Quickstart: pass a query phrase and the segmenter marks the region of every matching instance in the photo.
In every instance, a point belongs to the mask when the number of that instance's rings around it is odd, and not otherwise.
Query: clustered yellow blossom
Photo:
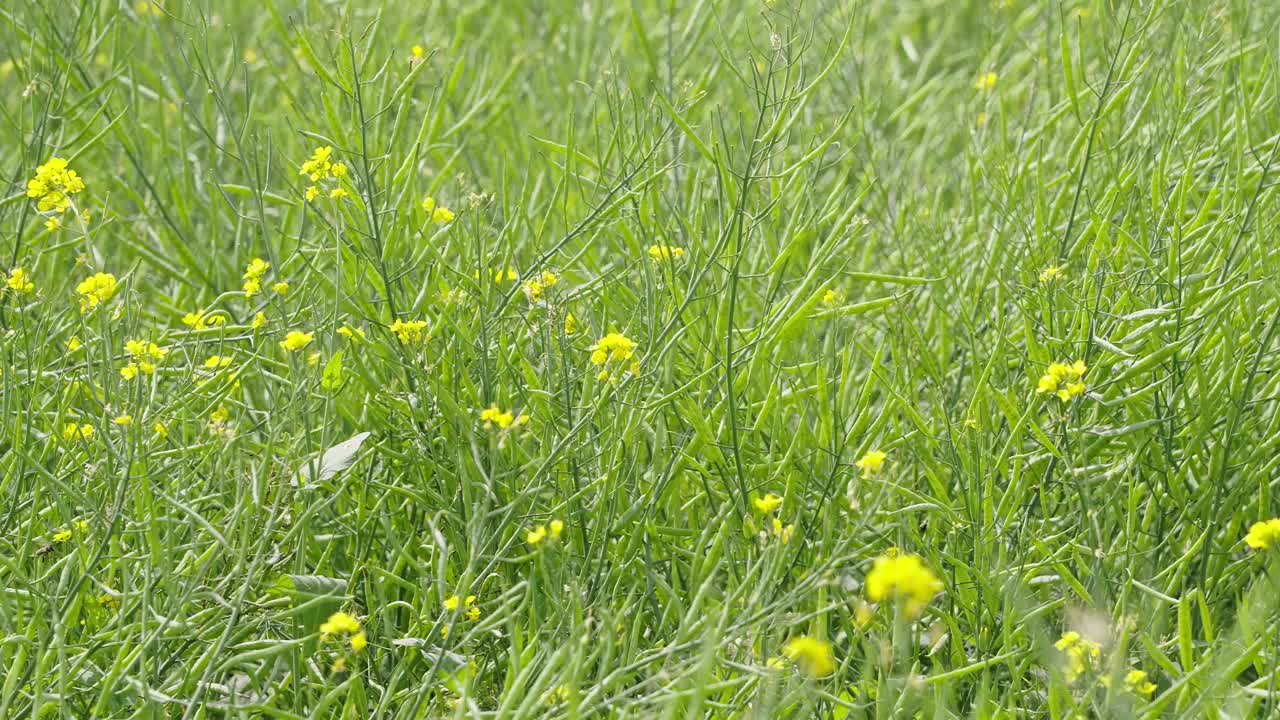
[[[347,176],[349,170],[345,164],[331,161],[333,149],[330,145],[316,148],[310,158],[301,165],[299,174],[306,176],[314,183],[327,182],[339,182]],[[320,186],[312,185],[306,188],[305,196],[308,201],[314,200],[321,192]],[[346,190],[340,187],[334,187],[329,192],[329,197],[333,199],[340,199],[348,194]]]
[[[1093,669],[1100,656],[1101,647],[1099,643],[1085,638],[1075,631],[1068,631],[1063,633],[1060,639],[1055,643],[1055,647],[1065,655],[1066,661],[1065,673],[1068,681],[1073,682],[1078,678]]]
[[[846,294],[841,289],[828,289],[823,295],[821,301],[824,306],[831,308],[838,307],[844,303],[846,299]]]
[[[671,261],[681,259],[685,253],[685,249],[681,247],[659,244],[649,245],[647,252],[651,260],[658,262]]]
[[[541,299],[546,290],[552,287],[558,283],[559,278],[554,272],[548,271],[544,271],[535,279],[528,280],[522,283],[522,287],[530,303],[536,303]]]
[[[120,370],[121,376],[126,380],[134,380],[140,373],[146,375],[154,374],[157,364],[168,355],[170,349],[159,346],[155,343],[139,340],[127,340],[124,348],[132,360]]]
[[[771,525],[774,535],[784,544],[788,544],[794,533],[795,528],[793,524],[784,524],[782,520],[776,517],[771,520]]]
[[[62,543],[71,539],[76,532],[83,533],[87,532],[88,528],[88,522],[79,519],[67,528],[55,532],[51,537],[52,543]]]
[[[984,92],[992,90],[996,85],[998,78],[997,73],[988,71],[984,73],[980,74],[975,84],[976,89]]]
[[[226,319],[223,315],[201,310],[201,311],[186,313],[181,320],[183,324],[195,330],[201,330],[225,324]]]
[[[315,333],[309,333],[298,330],[292,330],[287,333],[286,338],[279,342],[279,346],[284,350],[288,352],[294,352],[304,349],[313,339]]]
[[[1158,687],[1148,679],[1148,674],[1144,671],[1133,667],[1126,674],[1124,678],[1124,689],[1130,693],[1142,697],[1150,697]],[[1109,689],[1112,685],[1112,677],[1107,675],[1100,678],[1101,684]]]
[[[93,437],[95,429],[91,424],[77,424],[73,422],[65,424],[62,433],[63,440],[69,442],[74,440],[87,441]]]
[[[492,277],[494,284],[501,285],[505,282],[509,282],[517,280],[518,276],[513,267],[509,267],[505,269],[499,268],[495,268],[492,272]],[[476,281],[480,281],[480,271],[474,271],[473,277]]]
[[[243,277],[243,291],[247,297],[252,297],[260,292],[262,279],[265,274],[270,268],[270,264],[260,258],[253,258],[246,268]]]
[[[1246,544],[1252,548],[1261,550],[1280,546],[1280,517],[1257,522],[1252,524],[1245,538]]]
[[[1085,386],[1082,380],[1087,368],[1083,361],[1078,360],[1071,364],[1056,362],[1050,363],[1045,374],[1038,381],[1036,392],[1042,394],[1054,394],[1064,402],[1085,392]]]
[[[406,344],[410,342],[422,340],[428,322],[424,320],[408,321],[398,319],[390,324],[389,329],[393,334],[395,334],[400,342]]]
[[[546,539],[557,540],[561,537],[564,527],[563,521],[554,519],[546,525],[537,525],[526,533],[525,538],[527,543],[532,546],[537,546]]]
[[[499,429],[505,429],[511,427],[519,427],[529,422],[530,417],[524,414],[517,416],[511,412],[500,410],[496,404],[493,404],[480,412],[480,418],[485,428],[489,429],[496,425]]]
[[[455,213],[448,208],[437,205],[436,201],[432,197],[428,196],[422,200],[421,205],[424,212],[428,214],[432,222],[439,224],[445,224],[455,220]]]
[[[572,335],[576,333],[578,329],[578,323],[575,317],[570,313],[566,313],[564,321],[564,333],[567,335]]]
[[[479,618],[481,614],[480,609],[475,605],[476,595],[469,595],[463,601],[459,596],[454,595],[444,601],[443,606],[446,610],[452,612],[458,610],[460,606],[465,609],[464,616],[471,620],[475,620]]]
[[[923,562],[919,556],[898,552],[895,548],[876,558],[866,580],[866,591],[868,599],[874,603],[892,599],[901,601],[908,617],[916,617],[943,588],[942,582]]]
[[[17,293],[22,294],[28,294],[34,291],[34,285],[29,276],[22,267],[16,267],[11,269],[6,282],[7,287]]]
[[[756,510],[763,514],[770,514],[783,504],[783,498],[774,493],[769,493],[761,497],[754,498],[752,502]]]
[[[610,362],[623,363],[633,358],[637,344],[623,334],[617,333],[608,333],[589,348],[591,352],[591,362],[597,365],[604,366]],[[611,375],[608,369],[602,369],[598,376],[599,380],[611,380]],[[632,363],[631,370],[633,374],[639,375],[639,363],[637,359]]]
[[[806,635],[801,635],[788,640],[783,649],[783,653],[803,671],[813,677],[824,677],[832,674],[835,668],[833,652],[831,643]]]
[[[99,272],[87,278],[78,284],[76,290],[80,296],[79,301],[80,308],[82,313],[86,312],[108,301],[114,294],[117,288],[117,280],[113,274]]]
[[[69,168],[67,160],[52,156],[46,163],[37,167],[36,176],[27,182],[27,197],[37,198],[37,209],[43,213],[63,213],[71,206],[71,196],[85,190],[85,185],[75,171]]]
[[[133,417],[127,413],[114,418],[113,422],[117,425],[126,427],[131,425],[133,421]]]
[[[367,637],[358,620],[353,616],[347,613],[339,611],[332,614],[319,628],[321,640],[326,641],[337,638],[347,638],[353,651],[360,652],[367,646]]]
[[[862,457],[855,462],[855,466],[862,471],[864,477],[869,477],[873,474],[880,471],[887,457],[887,453],[880,450],[868,450]]]
[[[337,329],[338,333],[349,340],[353,343],[358,344],[367,340],[367,336],[363,328],[359,327],[352,327],[348,325],[344,325]]]
[[[567,703],[571,695],[569,687],[564,685],[560,685],[544,693],[543,702],[549,706],[555,706],[560,704]]]
[[[255,314],[251,322],[251,327],[256,330],[264,327],[267,323],[267,319],[264,313],[258,310]]]
[[[1050,265],[1043,269],[1038,276],[1041,283],[1048,283],[1061,278],[1064,276],[1064,267],[1056,265]]]

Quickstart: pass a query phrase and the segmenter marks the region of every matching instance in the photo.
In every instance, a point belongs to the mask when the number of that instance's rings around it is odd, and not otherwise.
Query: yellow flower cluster
[[[331,161],[333,149],[330,145],[316,148],[310,158],[301,165],[299,174],[306,176],[314,183],[331,181],[339,182],[347,176],[349,170],[345,164]],[[314,200],[321,192],[320,186],[312,185],[306,188],[305,196],[308,201]],[[329,197],[336,200],[346,196],[348,192],[341,187],[334,186],[329,192]]]
[[[910,617],[916,617],[943,588],[942,582],[923,562],[918,555],[900,553],[894,548],[885,554],[875,559],[866,580],[867,599],[877,603],[892,598],[902,601],[904,612]]]
[[[843,304],[846,299],[846,294],[841,289],[829,289],[824,293],[821,301],[823,305],[830,308],[834,308]]]
[[[442,206],[438,206],[434,198],[427,196],[422,200],[421,205],[423,211],[429,215],[433,223],[440,224],[445,224],[455,220],[455,213],[448,208]]]
[[[490,407],[485,409],[480,412],[480,418],[485,428],[489,429],[496,425],[498,428],[505,429],[509,427],[518,427],[528,423],[530,419],[529,416],[524,414],[517,416],[510,412],[500,410],[496,404],[492,404]]]
[[[6,286],[15,292],[21,294],[28,294],[34,291],[34,285],[29,276],[22,267],[16,267],[11,270],[6,281]]]
[[[552,287],[558,283],[559,278],[554,272],[548,271],[544,271],[535,279],[528,280],[522,283],[522,287],[530,303],[536,303],[541,299],[546,290]]]
[[[363,328],[359,327],[352,327],[348,325],[343,325],[337,329],[338,334],[343,336],[353,343],[358,344],[367,340],[367,336]]]
[[[1065,673],[1068,681],[1073,682],[1081,676],[1091,671],[1100,657],[1101,644],[1085,638],[1075,631],[1066,631],[1056,643],[1055,647],[1065,655],[1066,661]]]
[[[560,538],[564,528],[563,520],[554,519],[547,525],[538,525],[527,532],[525,538],[527,543],[532,546],[537,546],[548,538],[554,541]]]
[[[99,272],[87,278],[78,284],[76,290],[80,296],[79,301],[81,312],[86,312],[108,301],[114,294],[117,288],[117,280],[113,274]]]
[[[190,312],[185,314],[182,319],[182,323],[195,330],[203,330],[207,328],[219,326],[224,324],[226,319],[223,315],[202,311]]]
[[[95,430],[91,424],[85,424],[67,423],[64,427],[62,433],[63,440],[69,442],[75,440],[88,441],[93,437]]]
[[[1064,276],[1064,268],[1057,265],[1050,265],[1043,269],[1038,276],[1041,283],[1049,283]]]
[[[783,648],[783,654],[809,675],[813,677],[824,677],[832,674],[835,668],[833,652],[831,643],[806,635],[800,635],[789,640]]]
[[[157,363],[165,358],[168,354],[169,350],[154,343],[140,340],[128,340],[124,346],[132,361],[120,370],[121,376],[126,380],[134,380],[140,372],[146,375],[154,374]]]
[[[443,606],[447,611],[453,612],[459,609],[460,606],[465,609],[464,616],[470,620],[477,620],[481,615],[480,609],[475,605],[476,595],[469,595],[464,600],[455,594],[444,601]]]
[[[364,650],[367,645],[367,637],[358,620],[353,616],[347,613],[339,611],[332,614],[325,622],[320,625],[320,638],[325,641],[332,639],[344,637],[348,638],[351,649],[356,652]]]
[[[868,450],[860,459],[855,462],[856,467],[863,472],[863,477],[870,477],[872,474],[880,471],[887,457],[887,453],[879,450]]]
[[[509,267],[504,270],[501,268],[497,268],[492,271],[492,276],[494,284],[501,285],[505,282],[515,281],[519,278],[514,268]],[[479,271],[474,271],[473,278],[477,281],[481,280]]]
[[[270,264],[260,258],[254,258],[247,266],[243,276],[243,290],[247,298],[251,297],[259,293],[261,289],[261,283],[264,275],[270,268]]]
[[[1136,668],[1132,668],[1126,674],[1124,680],[1124,689],[1132,694],[1144,697],[1148,697],[1154,693],[1157,687],[1154,683],[1149,680],[1146,672]],[[1110,676],[1105,676],[1101,678],[1102,684],[1106,687],[1111,687],[1112,681]]]
[[[783,498],[773,493],[769,493],[761,497],[754,498],[752,501],[753,505],[757,511],[763,514],[770,514],[783,504]]]
[[[304,349],[312,340],[315,333],[309,333],[298,330],[291,330],[287,334],[284,340],[279,341],[279,346],[284,350],[288,352],[294,352]]]
[[[1280,518],[1274,518],[1269,520],[1256,522],[1250,527],[1245,539],[1246,544],[1250,547],[1256,549],[1266,549],[1280,546]]]
[[[637,344],[623,334],[617,333],[608,333],[589,348],[591,352],[591,362],[597,365],[604,366],[611,361],[621,363],[633,358]],[[598,379],[612,382],[613,378],[607,368],[599,372]],[[631,372],[635,375],[639,375],[639,363],[636,359],[631,366]]]
[[[35,177],[28,181],[27,197],[37,198],[37,207],[40,212],[64,213],[70,206],[71,202],[70,196],[83,191],[86,187],[75,171],[69,168],[67,160],[52,156],[45,164],[38,166]]]
[[[658,262],[671,261],[680,259],[684,256],[685,252],[683,247],[655,244],[648,247],[647,252],[652,261]]]
[[[410,342],[422,340],[428,322],[424,320],[408,321],[396,319],[389,327],[389,330],[396,335],[400,342],[406,344]]]
[[[1042,394],[1054,394],[1061,400],[1065,402],[1085,392],[1085,386],[1082,380],[1087,368],[1083,361],[1078,360],[1069,365],[1059,362],[1050,363],[1045,374],[1038,381],[1036,392]]]
[[[55,532],[51,537],[52,543],[61,543],[70,540],[76,532],[84,534],[88,529],[88,522],[79,519],[67,528]]]

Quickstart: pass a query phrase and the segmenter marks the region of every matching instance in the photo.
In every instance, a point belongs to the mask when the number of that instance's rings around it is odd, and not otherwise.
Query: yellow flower
[[[167,438],[169,432],[167,426],[160,422],[156,422],[153,426],[153,432],[162,439]]]
[[[353,616],[347,613],[339,611],[332,614],[325,622],[320,625],[320,632],[323,639],[327,639],[332,636],[359,632],[361,626],[358,620]]]
[[[280,295],[284,295],[288,293],[291,285],[286,281],[281,281],[272,285],[273,291]]]
[[[330,199],[339,200],[347,196],[348,192],[344,189],[339,187],[331,190],[329,194]]]
[[[7,287],[20,294],[28,294],[34,291],[34,285],[27,274],[22,267],[16,267],[11,270],[6,283]]]
[[[353,328],[347,325],[343,325],[337,329],[338,334],[342,335],[352,342],[358,344],[368,339],[365,332],[361,327]]]
[[[229,365],[233,359],[229,356],[221,356],[216,354],[211,356],[204,361],[204,367],[208,369],[215,369]]]
[[[350,644],[353,651],[358,653],[364,650],[367,645],[367,637],[365,632],[360,631],[350,637]]]
[[[341,179],[347,177],[348,167],[343,163],[334,163],[331,168],[332,175],[336,178]]]
[[[788,544],[793,535],[794,531],[794,525],[790,524],[784,525],[780,519],[776,517],[772,519],[772,528],[774,533],[780,540],[784,544]]]
[[[578,329],[578,324],[576,319],[571,313],[567,313],[564,320],[564,331],[566,335],[572,335],[576,333]]]
[[[541,525],[537,525],[536,527],[526,533],[525,539],[528,544],[532,546],[536,546],[544,540],[547,536],[547,530],[545,526]]]
[[[114,419],[114,424],[121,426],[128,426],[132,424],[133,419],[131,415],[126,414],[118,416]]]
[[[647,252],[652,261],[659,262],[677,260],[682,258],[686,251],[681,247],[657,244],[649,246]]]
[[[822,298],[822,304],[828,307],[837,307],[843,304],[846,298],[845,294],[842,290],[836,289],[829,289],[824,294]]]
[[[984,73],[980,74],[975,84],[976,89],[984,92],[989,91],[995,87],[999,76],[994,72],[989,71]]]
[[[37,208],[41,212],[63,213],[71,204],[70,196],[85,190],[84,183],[74,170],[69,169],[67,160],[52,156],[46,163],[37,167],[36,176],[27,182],[27,197],[37,198]]]
[[[323,146],[317,148],[308,160],[302,164],[299,174],[308,176],[313,183],[332,177],[332,165],[330,161],[332,150],[332,146]]]
[[[445,224],[451,222],[455,219],[455,213],[448,208],[440,207],[436,207],[432,213],[432,221],[437,224]]]
[[[389,326],[389,330],[396,335],[400,342],[406,344],[412,341],[419,341],[423,339],[427,323],[425,320],[407,321],[397,319]]]
[[[808,674],[813,677],[824,677],[834,673],[834,659],[831,643],[805,635],[801,635],[791,639],[786,644],[783,649],[784,654]]]
[[[556,519],[552,519],[548,525],[549,531],[552,539],[559,539],[564,529],[564,525],[563,521]]]
[[[410,51],[412,58],[416,60],[422,60],[425,56],[426,50],[420,45],[413,45]]]
[[[1050,265],[1043,269],[1039,275],[1039,282],[1044,283],[1048,283],[1064,276],[1064,268],[1057,265]]]
[[[71,539],[73,533],[69,530],[62,530],[55,533],[52,537],[52,542],[57,543],[65,542]]]
[[[318,352],[314,352],[307,356],[307,363],[309,366],[313,366],[317,365],[322,357],[322,353]]]
[[[1276,547],[1280,542],[1280,518],[1274,518],[1269,520],[1256,522],[1250,527],[1245,539],[1246,544],[1252,548],[1261,550]]]
[[[1154,683],[1150,682],[1146,672],[1135,668],[1129,671],[1125,677],[1125,686],[1127,690],[1136,695],[1147,697],[1153,694],[1157,687]]]
[[[604,365],[610,360],[621,362],[631,359],[638,344],[619,333],[609,333],[598,340],[596,344],[588,348],[592,352],[591,362],[597,365]]]
[[[80,295],[79,303],[82,314],[109,300],[114,294],[117,288],[117,281],[114,275],[100,272],[93,275],[78,284],[76,290]]]
[[[1061,400],[1065,402],[1085,392],[1085,386],[1081,379],[1088,369],[1083,361],[1078,360],[1070,365],[1058,362],[1050,363],[1045,374],[1041,376],[1037,384],[1036,392],[1040,394],[1054,394]]]
[[[567,703],[570,697],[570,689],[564,685],[560,685],[553,689],[546,692],[543,698],[544,702],[549,706],[555,706],[563,703]]]
[[[246,296],[250,297],[260,292],[261,286],[261,280],[270,267],[269,263],[259,258],[254,258],[247,267],[243,276],[244,283],[242,288]]]
[[[508,267],[505,271],[500,268],[493,269],[493,282],[498,285],[502,285],[504,281],[515,281],[518,277],[513,267]],[[479,270],[473,273],[473,279],[479,281],[480,277]]]
[[[870,477],[872,474],[880,471],[887,457],[887,453],[879,450],[868,450],[855,464],[858,469],[862,470],[864,477]]]
[[[896,598],[904,601],[904,609],[909,617],[916,617],[943,588],[942,583],[924,563],[919,556],[891,551],[875,559],[866,580],[867,599],[876,602]]]
[[[121,368],[120,373],[124,380],[132,380],[136,378],[140,369],[137,363],[130,363],[122,368]]]
[[[548,271],[544,271],[538,278],[526,281],[522,284],[522,288],[525,292],[530,303],[535,303],[539,301],[546,290],[556,284],[559,279],[555,273]]]
[[[255,315],[251,323],[251,327],[256,330],[264,327],[267,323],[267,318],[263,312],[259,311]]]
[[[318,186],[313,185],[306,187],[304,195],[307,201],[314,201],[316,197],[318,197],[320,193]]]
[[[308,333],[297,330],[290,330],[284,340],[279,341],[279,346],[286,351],[291,352],[299,351],[307,346],[313,339],[315,333]]]
[[[62,436],[64,441],[80,440],[87,441],[93,437],[95,430],[93,426],[89,424],[84,424],[68,423],[63,427]]]
[[[770,514],[783,504],[783,498],[773,493],[769,493],[762,497],[753,498],[752,502],[756,510],[763,514]]]
[[[1068,681],[1073,682],[1082,675],[1092,670],[1100,655],[1100,644],[1085,638],[1075,631],[1066,631],[1054,646],[1065,654],[1067,663],[1065,672]]]
[[[66,341],[65,346],[68,352],[73,352],[79,349],[82,345],[81,341],[77,337],[73,337]]]
[[[426,196],[421,202],[421,207],[424,212],[429,214],[433,213],[436,206],[435,200],[430,196]]]
[[[227,319],[223,316],[218,314],[210,313],[201,310],[196,312],[190,312],[185,314],[182,319],[182,323],[190,327],[195,330],[203,330],[209,327],[219,326],[224,324]]]

